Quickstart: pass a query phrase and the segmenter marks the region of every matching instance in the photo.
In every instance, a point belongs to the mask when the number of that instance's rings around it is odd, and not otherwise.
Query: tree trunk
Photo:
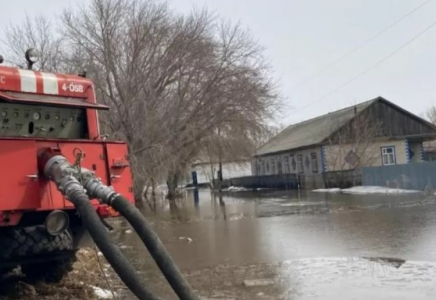
[[[134,193],[134,197],[136,204],[142,203],[144,200],[144,193],[145,181],[144,179],[139,177],[138,175],[133,172],[132,173],[133,181],[134,185],[133,189]]]
[[[152,190],[152,199],[155,200],[156,196],[156,191],[155,193],[156,187],[156,183],[154,179],[155,178],[151,178]]]
[[[170,174],[168,177],[167,183],[168,191],[167,198],[171,200],[175,198],[176,194],[176,190],[178,186],[179,176],[176,172],[175,174]]]

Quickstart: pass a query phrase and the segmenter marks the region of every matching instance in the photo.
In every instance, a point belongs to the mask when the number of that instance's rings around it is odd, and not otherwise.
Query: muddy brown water
[[[203,299],[424,299],[436,299],[436,197],[426,197],[420,194],[394,195],[355,195],[316,193],[310,192],[299,194],[295,192],[268,191],[226,193],[221,198],[206,190],[200,190],[197,194],[191,189],[181,198],[172,203],[162,199],[147,204],[144,211],[173,257],[192,285]],[[123,220],[118,220],[114,234],[125,252],[134,262],[156,292],[168,299],[177,299],[168,287],[138,238]]]

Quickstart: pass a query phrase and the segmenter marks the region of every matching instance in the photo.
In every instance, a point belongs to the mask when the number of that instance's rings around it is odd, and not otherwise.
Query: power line
[[[291,88],[293,89],[302,85],[314,78],[315,78],[340,62],[371,42],[398,24],[402,21],[407,18],[426,5],[434,0],[427,0],[416,7],[383,29],[378,32],[370,38],[362,43],[353,48],[340,57],[311,75],[305,78],[294,86]]]
[[[423,35],[432,28],[436,25],[436,20],[418,34],[416,35],[398,48],[377,62],[369,68],[360,73],[352,78],[351,79],[335,89],[331,91],[327,94],[323,96],[303,107],[295,111],[291,112],[292,115],[316,103],[321,101],[342,89],[355,81],[367,73],[371,71],[399,52],[407,46]]]

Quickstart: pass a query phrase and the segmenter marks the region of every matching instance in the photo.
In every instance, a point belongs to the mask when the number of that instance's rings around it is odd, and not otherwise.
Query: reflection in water
[[[297,193],[288,191],[243,192],[231,194],[215,194],[207,190],[187,191],[184,198],[173,201],[158,201],[156,212],[147,211],[147,215],[154,223],[164,240],[175,240],[175,235],[184,236],[194,236],[196,241],[190,248],[210,249],[210,245],[220,244],[223,249],[219,255],[210,260],[207,256],[209,251],[202,251],[195,261],[188,260],[177,243],[170,245],[183,261],[195,264],[197,260],[214,263],[228,261],[235,261],[236,252],[249,248],[248,252],[244,254],[244,262],[256,261],[279,261],[302,257],[337,256],[364,256],[410,258],[415,259],[436,259],[436,204],[435,199],[425,198],[420,195],[373,195],[369,196],[336,194],[302,193],[300,200]]]
[[[194,199],[195,207],[198,207],[199,205],[199,193],[198,189],[196,189],[193,191]]]
[[[406,262],[404,259],[392,258],[374,257],[361,257],[364,259],[386,265],[396,267],[394,268],[399,268]]]
[[[436,275],[436,268],[428,262],[424,268],[406,260],[427,261],[436,261],[436,202],[434,198],[426,198],[421,195],[355,195],[310,193],[302,192],[300,196],[293,191],[274,191],[242,192],[230,194],[215,194],[207,190],[191,190],[186,192],[185,197],[174,201],[158,200],[152,209],[146,209],[145,213],[152,222],[162,240],[182,270],[190,274],[194,286],[201,291],[215,291],[204,296],[215,298],[258,299],[311,299],[310,295],[316,295],[324,299],[350,299],[356,292],[368,297],[380,299],[365,292],[369,287],[377,291],[388,286],[393,287],[393,291],[401,290],[412,299],[428,299],[418,293],[419,297],[412,297],[419,280],[429,285],[429,274]],[[126,234],[121,230],[118,238],[125,244],[134,246],[128,252],[150,278],[156,275],[154,263],[144,253],[142,245],[134,234]],[[241,288],[241,281],[248,279],[274,278],[278,280],[273,286],[260,289]],[[363,270],[369,268],[383,268],[391,271],[373,280],[362,275]],[[354,289],[342,298],[337,298],[338,290],[330,287],[334,283],[343,289],[348,284]],[[396,294],[388,294],[387,299],[404,299]],[[411,273],[421,279],[414,280],[410,278]],[[331,298],[320,296],[331,294]],[[264,298],[257,293],[264,293]],[[388,284],[390,279],[395,281]],[[338,259],[332,257],[346,257]]]

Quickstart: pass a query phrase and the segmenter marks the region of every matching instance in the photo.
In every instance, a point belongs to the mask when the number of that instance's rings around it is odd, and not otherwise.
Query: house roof
[[[295,149],[304,148],[321,144],[334,132],[335,132],[349,121],[354,118],[354,116],[367,108],[376,102],[383,101],[407,114],[428,124],[428,122],[420,118],[401,108],[381,97],[380,97],[352,106],[329,113],[318,117],[295,124],[289,126],[256,150],[256,156],[285,151]]]

